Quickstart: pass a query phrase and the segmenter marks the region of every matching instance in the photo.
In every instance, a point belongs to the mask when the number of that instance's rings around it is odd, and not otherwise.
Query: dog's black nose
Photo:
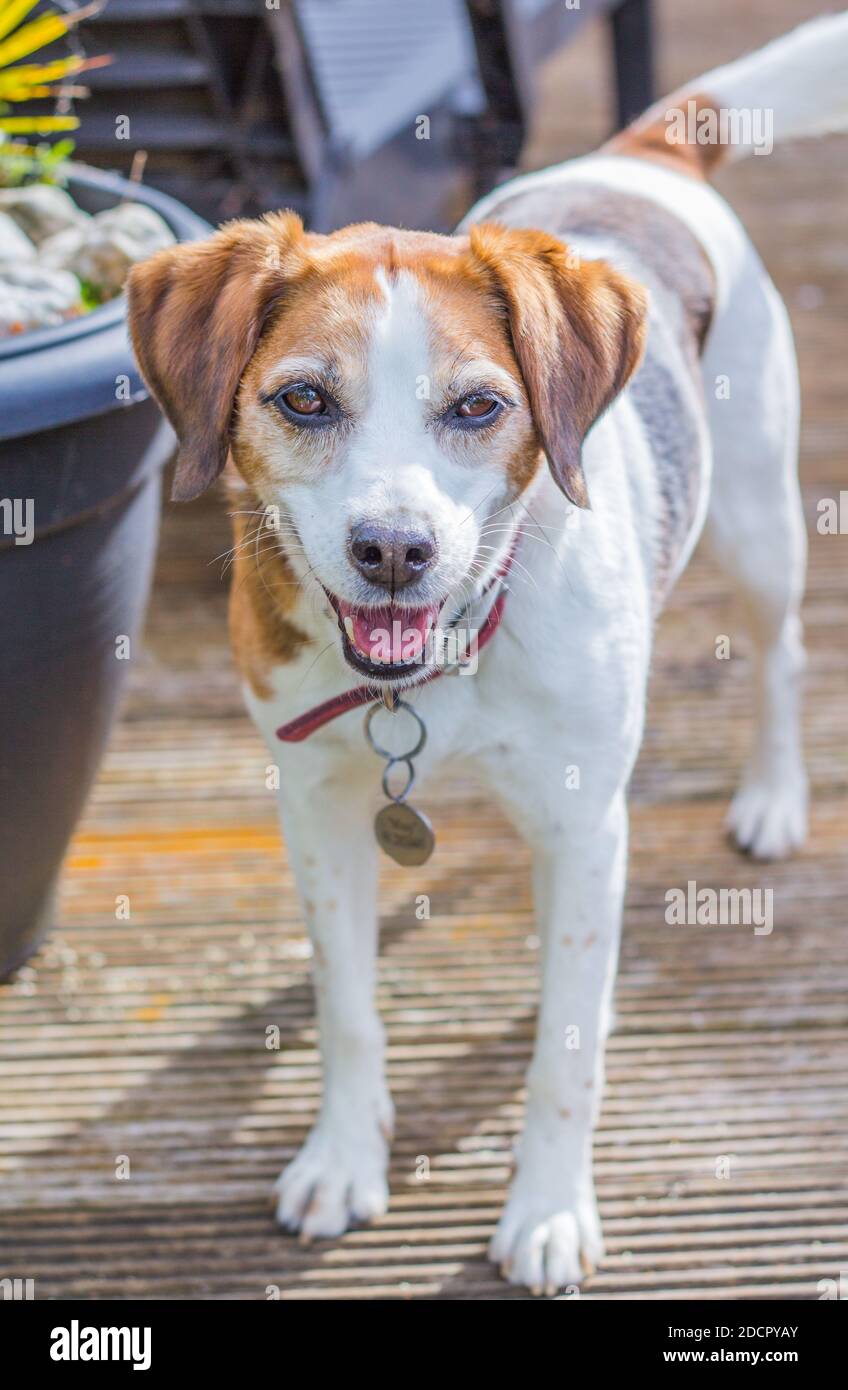
[[[370,581],[394,591],[417,580],[433,565],[436,555],[436,544],[432,535],[405,530],[391,530],[366,521],[353,527],[349,540],[349,550],[352,561],[361,574]]]

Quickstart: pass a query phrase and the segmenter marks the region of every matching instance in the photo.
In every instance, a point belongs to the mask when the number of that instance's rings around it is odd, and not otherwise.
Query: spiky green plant
[[[78,118],[72,115],[10,115],[14,105],[39,98],[57,98],[63,95],[84,95],[84,90],[68,85],[68,80],[86,70],[110,61],[107,57],[89,58],[73,55],[44,62],[21,62],[62,37],[87,17],[101,8],[102,0],[67,13],[51,11],[27,20],[39,0],[0,0],[0,140],[9,135],[40,135],[73,130],[79,125]]]

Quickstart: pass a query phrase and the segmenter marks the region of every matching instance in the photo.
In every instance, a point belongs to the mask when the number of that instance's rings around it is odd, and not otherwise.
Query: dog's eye
[[[500,402],[494,397],[484,393],[475,393],[462,400],[455,408],[455,413],[459,418],[473,421],[489,419],[495,415],[500,409]]]
[[[279,394],[278,398],[287,409],[297,415],[313,417],[327,413],[327,403],[323,396],[313,386],[302,384],[293,387],[286,391]]]

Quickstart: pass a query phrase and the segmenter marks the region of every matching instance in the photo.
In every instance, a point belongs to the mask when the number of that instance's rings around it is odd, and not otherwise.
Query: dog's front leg
[[[626,870],[627,816],[623,793],[596,814],[569,815],[557,831],[536,837],[534,869],[536,903],[542,947],[542,989],[535,1049],[527,1080],[527,1103],[524,1129],[517,1148],[517,1171],[489,1253],[510,1281],[549,1293],[576,1282],[602,1256],[603,1248],[592,1173],[592,1134],[601,1099],[604,1045],[609,1026]]]
[[[338,1235],[354,1220],[367,1220],[385,1211],[387,1200],[386,1167],[393,1115],[383,1073],[383,1031],[375,1006],[377,852],[371,827],[372,815],[367,789],[350,776],[337,775],[299,781],[284,769],[281,814],[289,857],[294,870],[313,947],[313,972],[323,1068],[323,1095],[319,1117],[304,1146],[278,1179],[278,1221],[307,1238]]]

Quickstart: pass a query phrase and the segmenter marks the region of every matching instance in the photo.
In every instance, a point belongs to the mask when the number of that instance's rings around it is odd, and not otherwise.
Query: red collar
[[[276,735],[282,742],[300,742],[333,720],[351,709],[383,700],[382,688],[362,684],[327,700],[281,726],[276,730]],[[497,596],[477,634],[477,648],[478,652],[490,641],[501,621],[508,591],[504,587]],[[505,578],[511,567],[517,544],[516,538],[508,555],[484,593],[500,580]],[[429,670],[421,679],[408,689],[415,690],[446,673],[444,667],[437,666]]]

